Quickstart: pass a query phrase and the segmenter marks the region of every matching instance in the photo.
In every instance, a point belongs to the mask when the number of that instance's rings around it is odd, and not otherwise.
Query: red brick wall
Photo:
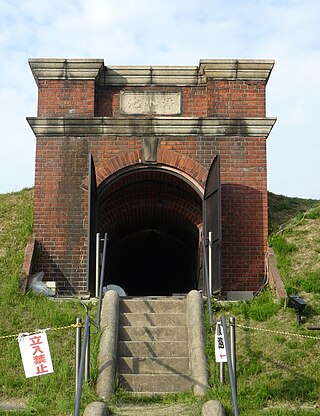
[[[121,154],[126,154],[128,149],[137,149],[132,153],[136,159],[129,161],[137,163],[141,156],[140,149],[141,145],[138,139],[120,140],[116,137],[102,137],[98,139],[89,138],[51,139],[38,140],[37,153],[34,213],[34,234],[42,249],[44,255],[42,268],[47,272],[46,277],[50,279],[59,277],[61,287],[68,289],[69,284],[65,277],[72,277],[72,285],[85,292],[86,254],[85,250],[87,215],[87,194],[82,188],[83,182],[87,175],[87,157],[88,151],[92,152],[98,167],[101,162],[114,169],[122,167]],[[219,152],[221,157],[222,215],[222,231],[223,235],[222,254],[223,286],[225,290],[257,290],[262,280],[264,269],[264,255],[266,248],[267,222],[266,174],[265,157],[265,139],[246,138],[236,141],[232,139],[208,140],[197,140],[193,137],[184,137],[172,141],[170,137],[163,137],[163,149],[167,149],[167,160],[199,182],[203,179],[189,161],[191,157],[204,167],[208,169],[215,153]],[[101,170],[107,175],[113,172]],[[255,154],[255,158],[251,158],[250,153]],[[111,157],[112,163],[107,164]]]
[[[83,137],[38,137],[37,142],[34,211],[34,235],[42,252],[42,261],[40,269],[45,271],[46,278],[58,280],[61,290],[74,290],[80,292],[86,292],[87,193],[84,189],[88,166],[88,152],[93,154],[97,168],[99,181],[126,165],[138,163],[141,158],[141,137],[97,136]],[[222,223],[222,266],[223,290],[257,290],[262,282],[267,240],[266,139],[253,137],[229,137],[227,132],[225,137],[179,136],[162,136],[158,162],[175,167],[192,178],[203,187],[206,173],[216,152],[221,154]],[[206,85],[178,87],[105,87],[86,80],[67,81],[63,80],[40,80],[38,117],[120,116],[120,91],[182,91],[182,117],[265,117],[265,81],[211,81]]]
[[[38,117],[51,117],[64,116],[68,117],[89,116],[94,116],[95,95],[94,86],[95,85],[94,80],[39,80],[38,85]]]
[[[172,92],[182,92],[182,116],[189,117],[204,117],[208,116],[223,117],[265,117],[265,81],[217,81],[208,83],[208,86],[192,87],[152,87],[152,91],[157,92],[163,91]],[[94,91],[94,81],[78,80],[73,81],[57,80],[39,80],[38,117],[59,116],[120,116],[120,91],[146,91],[140,87],[129,87],[123,88],[98,86]]]
[[[208,116],[237,118],[238,117],[265,117],[265,81],[228,81],[220,80],[218,81],[212,81],[208,82]]]
[[[46,280],[58,280],[60,290],[71,290],[69,279],[73,280],[72,284],[79,290],[84,291],[86,285],[84,279],[86,271],[86,226],[87,194],[80,189],[83,179],[87,174],[87,160],[88,144],[86,139],[72,138],[61,140],[61,138],[43,139],[37,140],[34,204],[34,235],[41,249],[42,255],[40,270],[44,270]]]

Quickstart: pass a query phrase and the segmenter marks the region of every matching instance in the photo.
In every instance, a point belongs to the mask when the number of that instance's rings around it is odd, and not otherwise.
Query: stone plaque
[[[120,108],[122,113],[129,114],[143,114],[172,115],[176,115],[181,113],[181,93],[177,92],[173,93],[169,92],[147,92],[143,93],[129,92],[122,92],[120,98]]]

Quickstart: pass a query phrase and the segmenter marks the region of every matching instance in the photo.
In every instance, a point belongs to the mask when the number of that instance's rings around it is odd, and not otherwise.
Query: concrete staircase
[[[189,360],[188,337],[186,317],[186,298],[179,297],[169,298],[150,298],[120,299],[119,310],[119,327],[117,361],[120,386],[125,390],[144,395],[171,393],[185,391],[191,391],[193,386],[190,369]]]
[[[203,319],[203,300],[201,294],[194,289],[186,296],[131,298],[119,298],[117,292],[111,290],[107,292],[103,300],[101,316],[101,336],[98,360],[98,375],[96,387],[97,395],[106,401],[113,396],[117,382],[124,389],[136,395],[152,395],[190,391],[197,395],[204,395],[208,388],[208,372],[205,351],[205,333]]]

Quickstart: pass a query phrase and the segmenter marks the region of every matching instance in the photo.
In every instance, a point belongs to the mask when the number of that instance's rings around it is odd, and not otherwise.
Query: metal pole
[[[208,260],[206,254],[205,246],[205,242],[203,234],[202,235],[203,257],[204,262],[205,276],[206,288],[208,303],[209,319],[211,331],[213,328],[213,320],[212,311],[211,298],[211,294],[209,284],[208,265]]]
[[[231,388],[232,395],[232,399],[234,414],[235,416],[239,416],[237,400],[237,395],[235,383],[234,375],[231,362],[231,355],[229,341],[225,316],[223,315],[221,318],[221,322],[223,327],[225,338],[225,343],[227,358],[229,375]]]
[[[76,390],[75,407],[74,416],[79,416],[80,414],[80,406],[82,390],[83,379],[84,373],[85,361],[86,347],[90,328],[89,327],[89,321],[90,319],[88,315],[86,315],[84,334],[83,338],[83,342],[81,350],[81,355],[79,372],[78,385],[77,392]]]
[[[237,392],[237,384],[236,365],[236,340],[235,323],[235,319],[232,315],[229,319],[230,331],[230,340],[231,358],[231,362],[234,375],[235,383],[235,387]]]
[[[208,274],[209,290],[210,295],[212,292],[212,234],[211,230],[208,234]]]
[[[99,294],[98,307],[96,319],[96,324],[97,328],[100,328],[100,322],[101,312],[102,300],[103,284],[105,280],[106,268],[106,260],[108,235],[109,234],[105,233],[104,238],[103,252],[102,261],[101,273],[100,277]]]
[[[88,382],[90,379],[90,320],[89,318],[88,325],[88,336],[86,345],[85,364],[85,371],[84,378],[85,382]]]
[[[97,299],[99,295],[99,286],[100,268],[100,233],[97,233],[96,236],[96,276],[95,295]]]
[[[225,383],[225,369],[224,362],[220,362],[219,365],[220,363],[220,383],[223,384]]]
[[[79,383],[79,368],[80,364],[81,346],[81,335],[82,329],[80,325],[82,321],[80,317],[77,317],[76,320],[77,327],[76,328],[76,342],[75,361],[75,390],[76,394],[77,394]]]

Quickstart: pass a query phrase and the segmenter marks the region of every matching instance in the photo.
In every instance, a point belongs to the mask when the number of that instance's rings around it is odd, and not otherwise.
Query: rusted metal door
[[[94,162],[92,154],[90,152],[89,157],[89,171],[88,194],[88,236],[87,259],[87,288],[91,294],[95,294],[95,277],[96,255],[96,234],[98,231],[98,195]]]
[[[209,170],[205,186],[203,207],[204,233],[206,252],[208,257],[209,275],[210,280],[209,283],[211,294],[218,294],[221,290],[221,197],[220,174],[220,156],[217,154],[214,158]]]

